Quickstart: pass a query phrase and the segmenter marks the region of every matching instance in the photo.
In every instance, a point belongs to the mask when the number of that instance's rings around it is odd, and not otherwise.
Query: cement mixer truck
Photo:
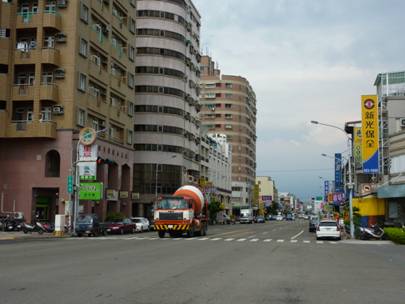
[[[180,187],[172,196],[163,196],[158,199],[155,205],[154,212],[154,227],[160,238],[164,238],[167,232],[171,237],[181,236],[185,234],[189,237],[206,235],[208,226],[208,203],[203,194],[197,187],[189,185]]]

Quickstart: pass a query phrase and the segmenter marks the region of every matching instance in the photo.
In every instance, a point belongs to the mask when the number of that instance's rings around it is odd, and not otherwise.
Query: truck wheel
[[[163,231],[158,231],[158,234],[159,238],[164,238],[165,236],[165,232]]]
[[[187,232],[187,236],[191,238],[194,237],[195,231],[195,229],[193,225]]]

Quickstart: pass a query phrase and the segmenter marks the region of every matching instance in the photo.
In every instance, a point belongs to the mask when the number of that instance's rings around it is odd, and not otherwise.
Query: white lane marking
[[[236,241],[238,242],[242,242],[246,241],[246,238],[241,238]]]
[[[273,240],[271,239],[265,239],[264,242],[271,242]]]
[[[210,238],[205,237],[203,238],[198,239],[201,241],[208,240]]]
[[[323,241],[316,241],[317,244],[323,244],[325,242]]]
[[[152,237],[148,238],[148,240],[155,240],[159,238],[156,237]]]
[[[310,241],[308,240],[303,240],[303,243],[310,243]]]
[[[198,240],[200,238],[187,238],[186,241]]]
[[[330,244],[337,244],[337,242],[335,241],[329,241]]]
[[[285,241],[282,239],[277,240],[278,243],[283,243]]]
[[[173,238],[174,241],[178,241],[183,240],[182,238]]]
[[[215,238],[211,239],[211,241],[217,241],[223,239],[221,238]]]
[[[299,241],[297,240],[293,239],[289,241],[292,243],[297,243]]]
[[[135,237],[135,239],[140,240],[144,240],[146,238],[142,237]]]
[[[301,231],[297,234],[292,237],[291,236],[291,240],[295,239],[300,236],[300,235],[304,233],[304,230]]]
[[[229,242],[234,240],[234,238],[229,238],[224,240],[227,242]]]
[[[257,238],[253,238],[255,239],[251,239],[250,242],[257,242],[260,240]]]

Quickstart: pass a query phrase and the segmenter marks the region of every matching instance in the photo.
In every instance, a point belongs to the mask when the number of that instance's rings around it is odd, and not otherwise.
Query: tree
[[[209,217],[211,222],[214,222],[216,219],[218,212],[222,211],[223,210],[223,206],[222,206],[221,202],[215,199],[212,199],[210,203],[208,209],[209,207]]]

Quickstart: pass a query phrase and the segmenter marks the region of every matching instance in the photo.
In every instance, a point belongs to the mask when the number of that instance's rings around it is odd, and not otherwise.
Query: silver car
[[[133,222],[136,224],[136,231],[139,232],[149,231],[150,229],[150,224],[148,219],[143,217],[132,217],[131,220]]]

